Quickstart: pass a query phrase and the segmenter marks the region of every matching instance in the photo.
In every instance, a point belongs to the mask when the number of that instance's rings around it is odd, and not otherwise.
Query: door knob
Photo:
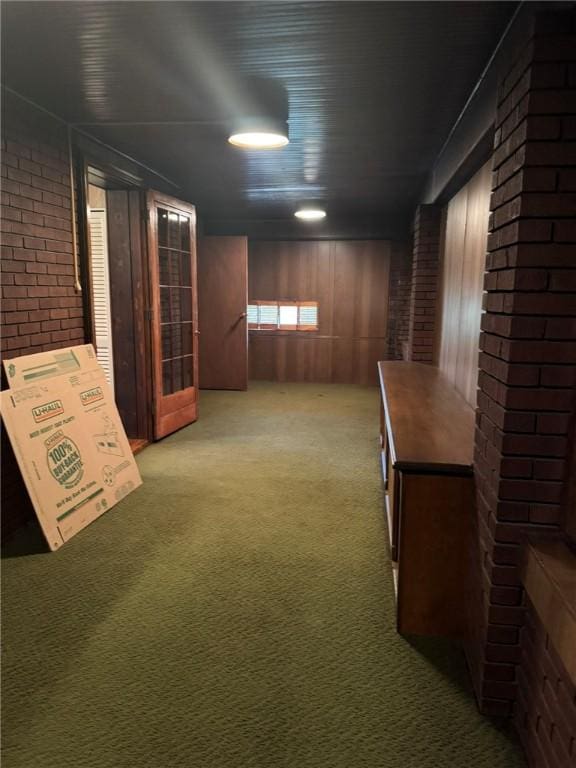
[[[240,315],[240,319],[245,319],[247,317],[247,313],[246,312],[242,312]]]

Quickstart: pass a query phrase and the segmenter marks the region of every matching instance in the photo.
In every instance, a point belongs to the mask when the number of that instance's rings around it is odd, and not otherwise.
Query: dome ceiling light
[[[295,217],[305,221],[318,221],[324,219],[326,216],[326,211],[322,209],[313,207],[305,207],[301,208],[294,213]]]
[[[254,149],[274,149],[286,146],[289,142],[287,122],[265,116],[245,118],[235,121],[228,142],[236,147]]]
[[[283,85],[278,81],[268,78],[252,76],[244,79],[235,100],[234,115],[231,120],[228,142],[237,147],[249,149],[276,149],[286,146],[289,142],[288,119],[288,98]]]

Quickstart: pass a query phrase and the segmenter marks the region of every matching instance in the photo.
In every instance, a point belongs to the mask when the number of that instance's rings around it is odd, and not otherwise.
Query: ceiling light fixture
[[[319,208],[315,208],[309,207],[307,208],[302,208],[296,211],[294,215],[298,218],[302,220],[309,221],[317,221],[326,218],[326,212]]]
[[[288,137],[279,133],[260,131],[246,131],[232,134],[228,139],[229,143],[237,147],[251,149],[272,149],[284,147],[289,143]]]
[[[270,78],[251,76],[243,79],[238,88],[236,104],[230,124],[228,142],[237,147],[249,149],[274,149],[284,147],[289,143],[288,120],[288,100],[286,91],[282,83]]]

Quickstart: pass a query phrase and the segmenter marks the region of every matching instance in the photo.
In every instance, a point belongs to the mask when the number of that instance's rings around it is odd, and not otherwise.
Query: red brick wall
[[[414,224],[414,235],[409,335],[407,341],[405,359],[432,364],[435,354],[437,288],[439,275],[440,234],[442,217],[441,207],[432,205],[420,205],[416,212]]]
[[[528,601],[525,625],[521,632],[521,658],[518,670],[518,689],[514,714],[514,722],[527,756],[530,768],[569,768],[576,765],[576,689],[569,677],[532,605]]]
[[[68,154],[65,129],[58,123],[18,101],[7,98],[3,111],[1,173],[1,267],[2,271],[1,350],[4,359],[84,342],[82,298],[74,287]],[[2,512],[3,534],[8,534],[30,516],[30,510],[11,451],[3,439],[2,484]]]
[[[11,109],[5,116],[2,140],[2,213],[1,220],[2,254],[2,331],[1,350],[5,358],[83,342],[83,324],[82,298],[74,289],[69,177],[65,131],[54,124],[45,132],[32,131],[18,119],[22,114]]]
[[[522,538],[526,532],[556,529],[561,521],[561,500],[565,484],[569,425],[574,415],[576,387],[576,174],[576,30],[575,13],[536,16],[532,38],[519,53],[513,67],[502,79],[496,125],[491,223],[488,245],[485,308],[482,324],[475,460],[475,475],[477,490],[476,593],[471,603],[475,611],[468,648],[475,686],[483,711],[509,715],[518,685],[519,636],[524,617],[518,570]]]
[[[408,245],[402,243],[392,242],[391,247],[391,257],[389,287],[388,322],[388,354],[387,359],[394,360],[400,360],[405,357],[410,331],[410,312],[412,277],[412,254]]]

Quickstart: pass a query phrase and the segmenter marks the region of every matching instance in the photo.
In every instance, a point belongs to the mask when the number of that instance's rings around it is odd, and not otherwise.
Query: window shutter
[[[278,326],[278,304],[275,302],[271,302],[265,303],[259,303],[259,324],[260,328],[268,329],[276,329]]]
[[[312,329],[316,329],[318,325],[318,306],[316,302],[312,303],[301,303],[298,308],[299,312],[298,323],[299,328],[305,330]]]
[[[258,305],[254,304],[249,304],[247,308],[247,318],[249,326],[256,327],[258,326]]]
[[[89,214],[92,278],[92,293],[94,313],[94,330],[97,359],[104,371],[108,382],[114,392],[114,381],[111,314],[106,211],[102,209],[91,209]]]

